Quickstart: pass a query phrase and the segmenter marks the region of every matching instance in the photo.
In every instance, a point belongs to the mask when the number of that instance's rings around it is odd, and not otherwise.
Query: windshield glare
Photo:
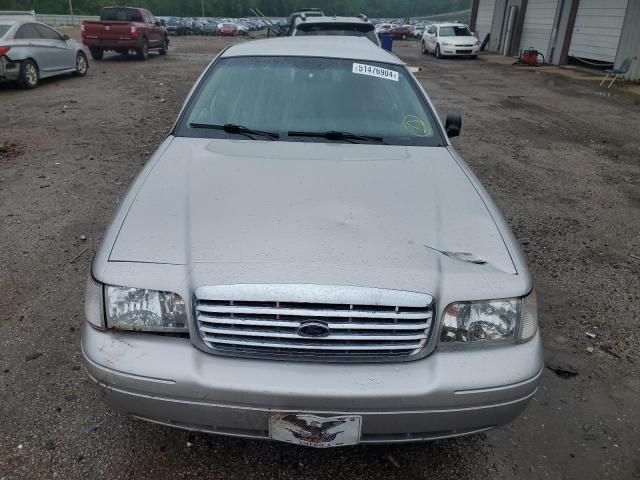
[[[439,30],[439,36],[443,37],[462,36],[471,36],[471,32],[469,31],[467,27],[457,26],[452,26],[450,27],[441,27]]]
[[[340,59],[289,57],[239,57],[220,59],[208,74],[190,102],[176,132],[180,136],[242,139],[246,137],[223,131],[192,128],[188,124],[224,125],[229,124],[240,125],[250,129],[278,133],[281,141],[329,141],[312,137],[288,137],[289,132],[320,132],[339,131],[361,136],[382,137],[386,144],[426,146],[441,146],[443,142],[432,113],[404,66]]]

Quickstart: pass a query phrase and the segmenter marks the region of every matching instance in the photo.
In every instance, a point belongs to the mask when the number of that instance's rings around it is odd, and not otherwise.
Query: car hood
[[[455,45],[474,45],[477,40],[475,37],[465,36],[458,36],[456,37],[441,37],[442,43],[452,43]]]
[[[442,260],[464,264],[439,252],[466,252],[488,263],[484,267],[514,275],[515,267],[500,232],[481,195],[447,148],[219,140],[175,138],[158,158],[139,189],[130,193],[128,209],[109,255],[110,262],[135,262],[183,265],[210,264],[248,264],[339,266],[343,269],[393,268],[395,272],[436,269]],[[469,269],[481,266],[465,264]]]

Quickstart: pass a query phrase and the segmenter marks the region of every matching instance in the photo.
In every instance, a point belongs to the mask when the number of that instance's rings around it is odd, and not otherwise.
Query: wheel
[[[439,43],[436,47],[435,54],[436,58],[440,59],[442,58],[442,54],[441,53]]]
[[[142,43],[140,48],[136,49],[136,54],[138,59],[143,60],[147,60],[148,58],[149,53],[148,48],[148,43],[146,39],[147,38],[143,38]]]
[[[427,55],[429,52],[424,41],[422,41],[422,53],[423,55]]]
[[[166,55],[168,51],[169,47],[169,41],[167,37],[166,36],[163,40],[163,44],[159,52],[160,55]]]
[[[102,60],[104,54],[104,50],[102,48],[98,47],[90,47],[90,51],[91,55],[94,60]]]
[[[37,65],[33,60],[27,59],[20,64],[20,72],[18,80],[18,83],[21,88],[28,89],[33,89],[37,87],[39,83],[39,73]]]
[[[406,35],[402,35],[402,38],[400,39],[405,40],[407,39],[407,36]]]
[[[89,64],[86,56],[84,52],[81,51],[76,54],[76,69],[73,75],[80,76],[85,76],[89,68]]]

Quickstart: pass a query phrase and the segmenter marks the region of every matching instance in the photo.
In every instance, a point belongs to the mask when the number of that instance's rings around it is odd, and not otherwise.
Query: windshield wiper
[[[199,129],[204,129],[221,130],[227,133],[244,135],[251,139],[255,140],[254,135],[268,138],[272,140],[276,140],[280,138],[279,134],[273,132],[254,130],[241,125],[230,124],[220,125],[196,123],[189,123],[189,127]]]
[[[382,137],[362,135],[358,135],[348,132],[335,131],[319,132],[306,132],[290,131],[287,136],[294,137],[310,137],[325,138],[334,141],[348,141],[352,143],[366,142],[370,142],[386,144]]]

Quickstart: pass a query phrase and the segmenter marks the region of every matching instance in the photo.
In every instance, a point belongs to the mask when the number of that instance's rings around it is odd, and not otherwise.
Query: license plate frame
[[[269,423],[270,438],[277,441],[315,448],[329,448],[356,445],[360,442],[362,423],[362,417],[358,415],[343,415],[328,417],[321,417],[316,415],[306,414],[283,413],[271,415]]]

